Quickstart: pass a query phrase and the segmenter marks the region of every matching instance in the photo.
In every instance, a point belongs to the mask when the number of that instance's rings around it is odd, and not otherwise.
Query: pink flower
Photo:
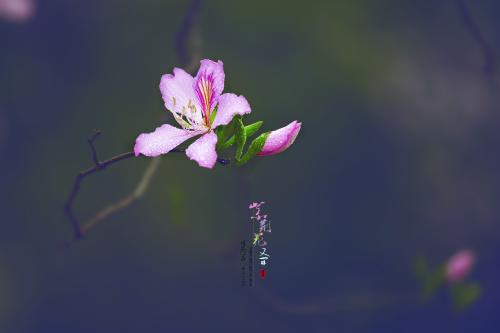
[[[446,265],[446,276],[447,280],[451,283],[457,282],[464,279],[470,272],[475,262],[475,256],[473,252],[469,250],[462,250],[457,253],[451,257],[448,261]]]
[[[0,16],[7,20],[15,22],[24,22],[30,19],[34,15],[35,7],[34,0],[0,0]]]
[[[166,107],[171,113],[182,128],[177,128],[168,124],[158,127],[154,132],[141,134],[137,137],[134,149],[136,157],[140,154],[151,157],[155,157],[169,152],[183,142],[196,136],[202,135],[187,148],[186,155],[191,159],[196,161],[201,167],[212,168],[217,160],[216,146],[217,137],[213,130],[218,126],[229,124],[235,115],[242,115],[250,113],[251,109],[245,97],[229,93],[223,93],[225,76],[222,61],[215,62],[204,58],[201,63],[198,73],[194,78],[182,69],[174,68],[173,74],[166,74],[161,77],[160,90]]]
[[[266,140],[262,149],[257,155],[261,156],[272,155],[277,154],[282,152],[292,145],[299,132],[301,128],[301,123],[294,121],[286,126],[277,130],[270,132]]]

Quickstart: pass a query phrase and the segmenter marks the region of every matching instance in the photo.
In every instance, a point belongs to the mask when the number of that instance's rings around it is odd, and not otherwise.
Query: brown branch
[[[95,149],[94,143],[98,136],[102,133],[101,130],[95,130],[93,135],[87,140],[91,150],[92,154],[92,159],[95,164],[95,165],[99,166],[100,164],[99,160],[98,159],[96,148]]]
[[[102,162],[97,159],[97,154],[95,149],[94,142],[100,132],[96,132],[87,140],[91,148],[94,166],[80,172],[75,178],[72,189],[65,204],[64,208],[65,212],[72,224],[74,232],[74,239],[80,239],[83,235],[82,230],[78,221],[73,212],[73,204],[80,189],[81,183],[85,178],[97,172],[103,171],[109,166],[126,159],[134,157],[134,152],[126,152],[115,156]]]
[[[159,158],[153,159],[143,175],[143,176],[133,192],[116,202],[103,208],[90,219],[81,226],[73,211],[73,205],[80,188],[82,181],[87,177],[97,172],[105,170],[109,166],[126,159],[134,157],[134,152],[128,152],[117,155],[107,160],[103,161],[98,161],[94,141],[101,132],[95,132],[88,140],[92,153],[94,166],[80,172],[75,178],[72,189],[64,207],[65,212],[72,224],[74,234],[73,239],[78,240],[82,238],[84,234],[102,220],[114,213],[128,206],[134,201],[141,197],[149,186],[150,181],[157,169],[159,164]],[[230,165],[230,160],[221,158],[217,158],[217,162],[222,165]],[[175,148],[169,152],[185,152],[184,148]]]
[[[82,225],[82,233],[85,234],[93,227],[110,215],[119,211],[125,208],[131,204],[142,196],[149,185],[150,182],[160,163],[160,158],[154,158],[148,166],[143,175],[140,181],[136,187],[132,192],[116,202],[105,207],[96,213],[95,215]]]

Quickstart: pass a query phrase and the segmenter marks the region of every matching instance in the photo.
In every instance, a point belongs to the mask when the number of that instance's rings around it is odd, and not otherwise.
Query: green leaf
[[[455,285],[451,288],[451,292],[453,300],[454,305],[457,310],[462,311],[474,303],[481,294],[481,287],[477,284],[473,284],[475,283],[469,284],[460,283]]]
[[[246,133],[244,125],[242,120],[241,117],[237,117],[235,123],[235,130],[236,146],[235,159],[238,161],[241,157],[246,141]]]
[[[262,150],[263,147],[270,132],[267,132],[262,134],[253,140],[245,154],[241,159],[237,159],[236,161],[236,165],[242,165],[246,163]]]
[[[261,127],[263,123],[263,121],[259,121],[252,124],[245,126],[245,130],[247,138],[251,136],[257,132]]]
[[[217,133],[217,139],[218,137],[216,148],[218,151],[226,148],[222,148],[222,147],[229,137],[234,131],[236,120],[234,117],[233,120],[227,125],[220,126],[215,129],[216,135]]]
[[[251,137],[254,134],[259,130],[263,123],[263,121],[258,121],[258,122],[248,125],[244,127],[246,135],[247,138]],[[235,136],[233,134],[225,143],[220,145],[220,150],[223,150],[228,148],[234,144],[236,140]]]

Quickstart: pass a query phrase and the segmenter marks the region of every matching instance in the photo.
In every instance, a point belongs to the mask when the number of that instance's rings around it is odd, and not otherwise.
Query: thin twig
[[[141,180],[133,191],[129,194],[120,200],[116,202],[105,207],[96,213],[95,215],[82,225],[82,232],[85,234],[93,227],[110,215],[123,209],[128,206],[134,201],[138,199],[143,195],[149,184],[160,163],[160,158],[154,158],[148,166],[143,175]]]
[[[494,74],[495,66],[495,56],[493,47],[487,41],[482,32],[470,13],[469,8],[465,0],[455,0],[458,9],[463,23],[467,30],[469,31],[473,38],[481,49],[484,57],[483,70],[488,74]]]
[[[80,227],[78,220],[75,216],[72,209],[75,199],[80,189],[81,182],[87,177],[97,172],[102,171],[109,166],[121,161],[127,159],[134,157],[134,152],[126,152],[115,156],[105,161],[98,161],[96,151],[94,145],[94,141],[97,136],[95,133],[88,141],[92,151],[94,162],[94,166],[80,172],[75,178],[72,189],[65,204],[64,209],[66,214],[70,220],[72,224],[74,231],[74,239],[80,239],[83,235],[82,230]]]
[[[81,230],[83,234],[87,233],[90,229],[110,215],[119,211],[129,206],[143,195],[146,191],[160,163],[160,158],[157,157],[152,159],[138,184],[133,191],[120,200],[105,207],[99,211],[82,225]],[[217,158],[217,162],[222,165],[226,165],[230,164],[230,161],[222,158]],[[185,151],[185,149],[177,148],[170,151],[176,153],[181,153]]]
[[[93,135],[87,140],[89,145],[92,152],[92,159],[96,166],[99,166],[100,164],[99,160],[98,159],[96,148],[95,149],[94,143],[97,138],[101,133],[101,131],[99,130],[95,130]]]
[[[95,215],[81,226],[78,220],[73,213],[73,204],[80,189],[81,183],[85,178],[97,172],[104,170],[109,166],[118,162],[135,156],[133,152],[126,152],[113,157],[105,161],[99,161],[96,156],[96,150],[94,145],[94,141],[97,136],[94,132],[88,141],[91,148],[94,160],[94,166],[80,172],[75,178],[72,189],[64,207],[65,211],[71,222],[74,230],[74,239],[77,240],[82,238],[86,232],[108,216],[128,206],[134,201],[141,197],[148,187],[151,179],[158,167],[160,159],[155,157],[146,170],[143,176],[133,192],[116,202],[103,208]],[[217,158],[217,162],[222,165],[230,165],[230,160],[221,158]],[[174,148],[169,152],[180,153],[186,152],[184,148]]]

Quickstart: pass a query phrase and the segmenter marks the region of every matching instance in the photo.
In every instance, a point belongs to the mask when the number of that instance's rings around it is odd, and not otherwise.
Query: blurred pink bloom
[[[155,157],[169,152],[183,142],[195,136],[201,136],[186,149],[186,155],[191,159],[196,161],[201,167],[212,168],[217,160],[217,154],[215,149],[217,141],[217,137],[213,130],[220,125],[226,125],[230,123],[234,116],[247,114],[252,111],[245,97],[229,93],[223,93],[225,76],[222,61],[215,62],[204,58],[201,63],[198,73],[194,78],[182,69],[174,68],[173,74],[166,74],[161,77],[160,90],[166,107],[172,114],[182,128],[177,128],[168,124],[164,124],[153,132],[140,134],[137,138],[134,150],[136,157],[140,154],[151,157]]]
[[[296,138],[301,128],[301,123],[294,121],[286,126],[277,130],[271,132],[267,138],[265,143],[261,151],[257,155],[261,156],[272,155],[277,154],[282,152],[292,145]]]
[[[35,5],[34,0],[0,0],[0,17],[13,22],[23,22],[27,21],[34,15],[35,9]]]
[[[446,277],[448,281],[452,283],[457,282],[464,279],[471,271],[476,259],[474,253],[469,250],[462,250],[457,253],[450,258],[447,263],[446,268]]]

